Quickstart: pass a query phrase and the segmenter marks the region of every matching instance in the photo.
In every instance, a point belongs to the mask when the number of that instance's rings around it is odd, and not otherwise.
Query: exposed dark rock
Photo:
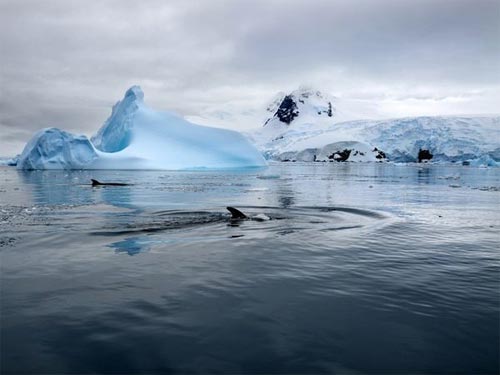
[[[382,159],[386,159],[386,154],[382,151],[377,149],[379,148],[375,147],[373,150],[373,151],[378,153],[377,154],[375,157],[380,160]]]
[[[333,115],[332,106],[331,102],[328,102],[328,110],[327,115],[330,117],[334,116]]]
[[[339,151],[335,152],[328,156],[328,157],[331,161],[346,162],[349,157],[351,153],[351,150],[347,149],[342,150],[344,151]]]
[[[418,162],[420,163],[425,160],[430,160],[433,158],[433,154],[431,154],[429,150],[423,149],[419,149],[418,158]]]
[[[283,100],[280,105],[274,117],[278,117],[280,121],[290,125],[294,118],[298,116],[299,112],[297,106],[297,105],[294,101],[291,96],[287,95]]]

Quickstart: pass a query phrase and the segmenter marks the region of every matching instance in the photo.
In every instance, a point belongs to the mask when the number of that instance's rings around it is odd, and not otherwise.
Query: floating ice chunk
[[[491,156],[487,155],[483,155],[480,157],[469,161],[469,165],[473,166],[482,167],[496,167],[500,166],[500,162],[495,161]]]
[[[0,158],[0,166],[16,166],[20,155],[17,155],[11,158]]]
[[[37,132],[25,147],[17,162],[17,168],[29,170],[36,169],[81,169],[91,164],[97,157],[97,153],[87,137],[74,135],[56,128],[46,128]]]
[[[260,167],[265,166],[266,162],[258,150],[240,133],[228,130],[197,125],[171,113],[155,111],[144,104],[142,91],[139,86],[134,86],[126,92],[125,97],[114,106],[110,116],[92,139],[93,145],[85,136],[76,136],[57,129],[47,129],[37,133],[27,145],[20,158],[18,168],[23,169],[157,169],[169,170],[192,169],[214,169]]]

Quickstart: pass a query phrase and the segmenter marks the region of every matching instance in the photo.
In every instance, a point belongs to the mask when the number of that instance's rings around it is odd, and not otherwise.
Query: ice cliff
[[[259,151],[251,145],[245,137],[238,132],[193,124],[178,116],[167,112],[158,112],[148,107],[144,102],[144,95],[140,87],[134,86],[127,91],[123,99],[114,106],[111,115],[90,141],[84,136],[78,136],[53,128],[41,130],[29,141],[19,158],[17,169],[163,169],[167,170],[240,168],[264,166],[266,163]]]
[[[416,162],[420,151],[428,151],[432,156],[432,162],[459,162],[474,165],[482,165],[495,166],[500,165],[500,116],[468,117],[435,116],[380,120],[368,120],[341,122],[336,121],[337,108],[334,100],[316,90],[300,89],[289,94],[279,94],[268,107],[268,111],[273,114],[258,130],[250,134],[256,145],[268,159],[292,161],[373,161]],[[344,152],[343,156],[332,156],[337,152]],[[342,150],[336,149],[345,146]]]

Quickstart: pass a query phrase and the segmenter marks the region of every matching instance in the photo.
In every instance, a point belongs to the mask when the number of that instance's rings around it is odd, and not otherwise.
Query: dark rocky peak
[[[273,115],[267,119],[264,125],[273,124],[277,125],[284,124],[289,125],[294,121],[302,120],[314,123],[319,118],[335,117],[335,108],[331,99],[317,90],[307,89],[302,87],[288,94],[278,93],[274,100],[266,107],[266,111]]]
[[[274,116],[278,118],[282,122],[289,124],[293,121],[293,119],[299,115],[298,107],[296,103],[293,99],[291,95],[284,96],[284,98]]]

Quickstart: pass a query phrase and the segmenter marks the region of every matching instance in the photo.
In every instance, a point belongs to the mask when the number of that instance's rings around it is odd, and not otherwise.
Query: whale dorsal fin
[[[227,207],[227,210],[231,213],[232,217],[230,218],[235,219],[244,219],[248,217],[243,213],[237,209],[233,207]]]
[[[92,186],[100,185],[102,184],[98,181],[94,179],[92,179],[91,178]]]

